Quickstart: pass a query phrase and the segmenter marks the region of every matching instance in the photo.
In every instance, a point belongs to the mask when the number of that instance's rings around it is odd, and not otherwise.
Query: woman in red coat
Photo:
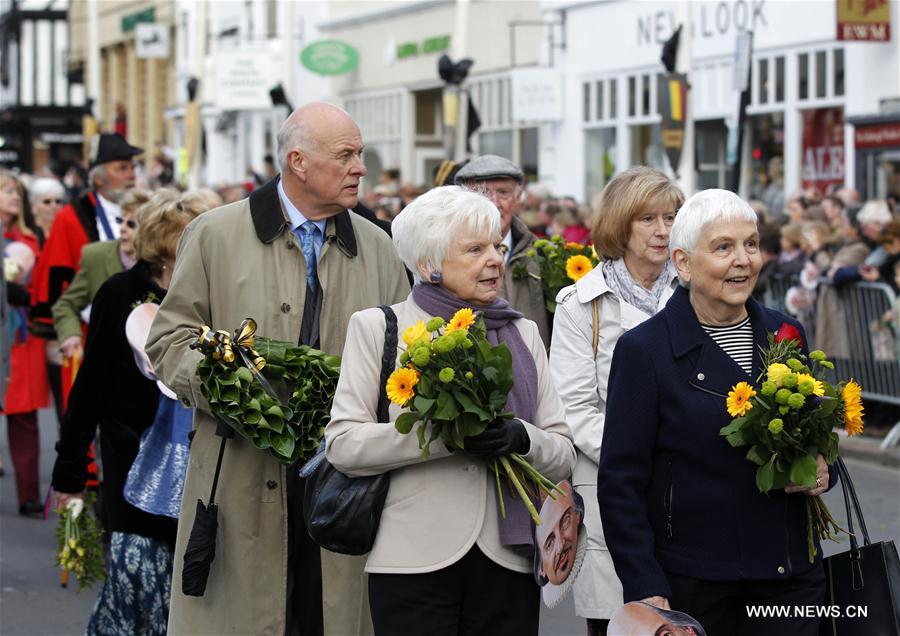
[[[43,506],[40,501],[38,468],[39,464],[39,444],[37,410],[48,405],[49,391],[44,342],[28,333],[27,316],[30,299],[26,290],[30,271],[39,254],[39,246],[33,223],[26,219],[24,189],[18,179],[8,171],[0,170],[0,215],[5,239],[4,264],[9,260],[8,283],[8,296],[10,307],[10,325],[4,325],[12,344],[10,357],[9,380],[2,405],[7,421],[9,447],[15,473],[19,511],[23,515],[43,515]]]

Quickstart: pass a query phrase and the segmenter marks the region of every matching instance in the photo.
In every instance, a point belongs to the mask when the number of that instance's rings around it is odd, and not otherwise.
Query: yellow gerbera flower
[[[424,321],[421,320],[404,330],[402,337],[403,341],[408,347],[419,342],[429,342],[431,337],[425,325]]]
[[[583,255],[576,255],[569,258],[566,263],[566,272],[569,278],[576,282],[592,270],[592,264],[589,258]]]
[[[769,381],[773,382],[776,386],[781,387],[783,384],[784,377],[792,373],[791,369],[785,364],[779,363],[775,363],[768,366],[767,373],[767,377]]]
[[[861,433],[864,427],[863,420],[864,411],[861,396],[861,386],[852,379],[847,382],[840,395],[844,404],[844,420],[845,428],[849,436],[853,436]]]
[[[413,369],[402,367],[394,371],[388,379],[386,385],[386,392],[389,399],[400,406],[404,406],[415,396],[415,392],[414,388],[419,380],[419,373]]]
[[[447,324],[444,333],[449,334],[459,329],[468,330],[470,326],[474,324],[475,320],[474,314],[471,308],[462,308],[456,312]]]
[[[746,382],[739,382],[733,387],[726,400],[726,405],[728,413],[733,417],[742,417],[753,407],[750,400],[756,395],[756,391]]]
[[[825,391],[823,382],[809,374],[801,373],[797,373],[797,386],[798,386],[805,381],[811,381],[813,384],[813,394],[820,397],[824,396]]]

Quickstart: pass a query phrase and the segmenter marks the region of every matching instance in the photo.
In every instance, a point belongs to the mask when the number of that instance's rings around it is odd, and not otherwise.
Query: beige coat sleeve
[[[160,380],[175,392],[182,401],[186,400],[194,407],[209,411],[208,401],[201,395],[200,382],[195,369],[202,356],[199,352],[189,349],[189,345],[197,338],[196,328],[202,324],[210,325],[209,290],[208,272],[205,265],[201,237],[195,222],[186,228],[179,243],[175,268],[169,288],[151,328],[146,347],[146,351]]]
[[[331,413],[331,419],[325,431],[327,459],[340,471],[351,476],[368,476],[423,462],[421,450],[415,433],[401,434],[392,423],[401,412],[394,404],[389,411],[391,422],[381,423],[376,420],[385,324],[381,310],[376,308],[352,314],[342,358],[341,371]],[[431,444],[429,462],[451,455],[442,441],[438,440]]]

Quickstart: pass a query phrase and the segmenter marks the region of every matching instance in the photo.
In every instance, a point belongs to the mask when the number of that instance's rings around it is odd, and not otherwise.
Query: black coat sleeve
[[[103,284],[93,302],[83,361],[68,398],[68,407],[61,423],[60,439],[56,446],[57,456],[53,471],[52,480],[54,489],[61,492],[73,493],[82,492],[87,478],[88,452],[102,415],[103,406],[110,397],[108,388],[112,385],[111,370],[115,367],[111,364],[108,343],[117,331],[124,331],[124,323],[119,305],[121,300],[109,285]]]

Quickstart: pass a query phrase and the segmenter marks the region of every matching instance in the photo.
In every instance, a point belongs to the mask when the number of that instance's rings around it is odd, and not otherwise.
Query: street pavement
[[[59,586],[59,570],[53,566],[55,516],[52,512],[46,521],[20,517],[17,513],[14,480],[6,439],[6,418],[0,425],[0,453],[7,474],[0,480],[0,632],[3,636],[70,635],[82,634],[97,594],[97,588],[78,592],[73,580],[67,590]],[[872,541],[892,540],[900,546],[900,469],[880,465],[876,462],[848,459],[847,464],[853,478]],[[542,611],[540,634],[547,636],[581,636],[585,633],[584,622],[574,616],[574,608],[570,594],[556,609]],[[47,491],[54,457],[53,446],[56,440],[56,418],[49,410],[40,413],[42,487]],[[842,527],[846,527],[844,507],[839,487],[824,498]],[[827,542],[823,548],[826,555],[849,549],[846,539],[840,543]]]

